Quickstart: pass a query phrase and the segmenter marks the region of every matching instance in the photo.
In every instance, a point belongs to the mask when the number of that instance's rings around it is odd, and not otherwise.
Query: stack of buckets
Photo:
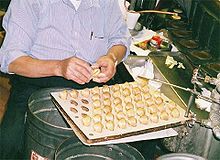
[[[50,92],[55,92],[61,90],[59,89],[45,89],[33,93],[29,99],[28,106],[25,135],[25,159],[29,159],[34,160],[36,159],[41,160],[49,160],[55,159],[59,160],[70,159],[93,159],[97,160],[101,159],[124,160],[144,160],[143,156],[134,148],[126,144],[113,145],[97,146],[86,146],[81,143],[76,136],[57,109],[51,100]]]

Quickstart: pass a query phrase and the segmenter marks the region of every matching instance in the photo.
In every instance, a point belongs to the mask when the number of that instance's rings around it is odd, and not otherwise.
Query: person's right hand
[[[84,84],[89,82],[91,79],[92,69],[89,63],[81,59],[74,57],[70,57],[72,58],[65,59],[61,61],[60,66],[60,72],[61,76],[69,80],[75,81],[76,82],[80,84]]]

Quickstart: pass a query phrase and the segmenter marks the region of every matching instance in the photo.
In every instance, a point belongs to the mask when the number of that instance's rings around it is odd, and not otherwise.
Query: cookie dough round
[[[102,116],[100,114],[97,114],[93,115],[93,122],[97,123],[95,122],[101,122],[102,120]]]
[[[125,108],[128,110],[129,109],[133,109],[134,107],[134,105],[130,102],[129,102],[125,104]]]
[[[162,113],[161,111],[160,118],[161,120],[165,120],[165,121],[169,120],[169,116],[167,112],[163,111]]]
[[[143,98],[146,100],[151,99],[152,96],[151,95],[148,91],[147,93],[143,93]]]
[[[179,118],[180,117],[180,113],[178,109],[177,108],[173,108],[171,111],[171,116],[174,118]]]
[[[91,92],[93,94],[100,94],[100,90],[98,86],[97,86],[93,88],[92,87]]]
[[[128,120],[128,124],[133,127],[136,127],[137,125],[137,119],[136,118],[132,116],[133,117],[129,117]]]
[[[81,93],[82,97],[88,98],[90,95],[90,90],[88,88],[84,88],[86,89],[81,90]]]
[[[102,97],[103,95],[103,99],[110,99],[111,98],[111,94],[108,92],[103,92]]]
[[[119,111],[123,111],[123,107],[121,103],[117,103],[119,104],[115,105],[114,109],[116,113],[121,112]]]
[[[113,114],[109,112],[109,113],[106,114],[105,119],[107,121],[114,121],[114,115]]]
[[[144,115],[139,118],[139,122],[142,124],[146,124],[144,125],[148,124],[148,120],[149,121],[147,116],[145,115]]]
[[[137,95],[142,93],[141,92],[140,88],[136,87],[134,87],[132,91],[133,95]]]
[[[91,98],[93,100],[91,101],[100,100],[100,95],[98,93],[94,93],[96,94],[93,94]]]
[[[107,105],[111,106],[111,100],[109,99],[104,99],[103,102],[104,105]]]
[[[107,121],[105,125],[106,129],[112,131],[114,131],[114,122],[112,121]]]
[[[93,101],[92,106],[93,104],[93,108],[101,107],[101,101],[100,100],[97,100]]]
[[[158,112],[159,112],[159,111],[156,105],[154,104],[152,104],[152,105],[148,107],[148,111],[150,114],[154,114]]]
[[[123,96],[126,96],[124,97],[129,96],[131,95],[131,93],[130,89],[126,88],[125,89],[124,88],[122,92]]]
[[[127,96],[124,98],[124,102],[127,103],[131,103],[132,101],[132,100],[131,96]]]
[[[112,94],[112,95],[114,98],[122,96],[121,95],[121,93],[119,89],[118,91],[114,91]]]
[[[113,84],[111,88],[113,92],[119,91],[120,89],[120,85],[119,84],[115,84],[114,86]]]
[[[62,100],[66,100],[68,95],[68,94],[67,90],[62,90],[64,91],[59,92],[59,96]]]
[[[117,119],[120,119],[125,118],[125,113],[124,115],[123,111],[119,111],[121,112],[118,112],[116,116],[117,116]]]
[[[122,102],[121,98],[117,97],[113,99],[113,102],[116,106],[118,104],[122,104]]]
[[[145,85],[142,87],[143,94],[144,93],[149,93],[149,86]]]
[[[95,115],[96,114],[100,114],[101,116],[102,112],[102,108],[101,107],[97,107],[93,109],[93,114]]]
[[[102,90],[103,94],[105,92],[110,92],[110,89],[108,85],[103,85]]]
[[[155,113],[156,114],[152,114],[151,113],[150,118],[153,123],[158,123],[159,121],[158,115]]]
[[[118,127],[122,129],[125,129],[127,124],[126,120],[124,119],[126,118],[122,118],[118,120]]]
[[[142,98],[141,94],[136,94],[134,97],[134,101],[137,101],[135,102],[140,101],[142,100]]]
[[[79,92],[77,90],[73,89],[70,91],[69,90],[69,94],[72,98],[77,99],[79,95]]]
[[[82,122],[84,126],[90,126],[91,124],[91,117],[88,115],[86,114],[82,116]]]
[[[142,101],[140,100],[136,102],[136,106],[139,107],[144,108],[145,107],[145,103]]]
[[[136,110],[136,112],[138,116],[142,116],[145,115],[145,109],[141,107],[138,107]]]
[[[126,113],[127,117],[131,117],[135,115],[135,113],[134,109],[130,109],[126,110]]]
[[[93,128],[95,132],[101,133],[103,129],[103,124],[100,122],[96,122],[95,124],[94,122]]]
[[[112,107],[108,105],[105,105],[103,108],[103,110],[105,114],[110,112],[111,114],[112,110]]]

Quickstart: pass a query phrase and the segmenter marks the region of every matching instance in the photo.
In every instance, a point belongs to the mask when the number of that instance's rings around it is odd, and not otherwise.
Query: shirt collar
[[[86,9],[93,7],[100,7],[100,3],[99,0],[82,0],[82,2]]]
[[[100,0],[81,0],[82,5],[84,9],[88,9],[92,7],[96,7],[100,8]],[[73,4],[69,1],[71,0],[50,0],[51,3],[56,3],[54,2],[62,1],[67,4],[71,4],[71,5]]]
[[[69,0],[74,6],[76,10],[78,9],[81,2],[81,0]]]
[[[54,3],[62,0],[50,0],[50,3]]]
[[[98,7],[99,9],[100,5],[100,4],[99,0],[82,0],[81,3],[82,3],[82,7],[85,9],[88,9],[92,7]]]

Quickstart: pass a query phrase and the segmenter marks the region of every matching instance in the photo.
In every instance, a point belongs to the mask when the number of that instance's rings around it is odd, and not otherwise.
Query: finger
[[[94,82],[101,83],[100,79],[98,78],[94,78],[92,79]]]
[[[68,80],[71,80],[75,82],[83,85],[84,83],[85,85],[85,81],[83,81],[74,75],[72,75],[72,77]]]
[[[89,82],[91,78],[90,79],[91,76],[84,75],[84,73],[80,71],[76,70],[75,69],[73,75],[82,81],[86,83],[88,83]]]
[[[107,76],[103,73],[101,73],[97,76],[99,77],[93,78],[93,81],[101,83],[104,82],[106,82],[111,79],[111,76]]]
[[[96,82],[100,83],[104,83],[110,80],[108,77],[105,77],[101,78],[94,78],[93,81]]]
[[[97,76],[97,78],[103,78],[107,77],[105,73],[99,73]]]
[[[76,64],[81,67],[81,68],[85,70],[85,72],[90,73],[92,72],[92,69],[90,65],[89,64],[83,65],[85,64],[79,63],[77,62]]]
[[[96,69],[100,67],[100,65],[96,63],[92,64],[91,67],[92,69]]]
[[[87,72],[91,73],[92,71],[92,69],[89,63],[81,59],[77,58],[75,58],[74,61],[76,64],[87,70]]]
[[[89,81],[91,78],[91,74],[93,74],[84,67],[78,64],[77,64],[71,67],[72,74],[73,73],[74,74],[81,79],[85,81]]]
[[[79,79],[83,82],[85,83],[90,81],[90,76],[86,76],[85,74],[87,74],[82,72],[84,71],[82,71],[83,69],[79,69],[82,67],[75,65],[73,65],[69,67],[68,70],[68,71],[66,75],[67,79],[75,80],[76,78],[75,79],[72,77],[77,77],[77,81]]]
[[[107,77],[112,77],[115,73],[116,72],[116,69],[113,67],[112,66],[109,66],[105,68],[105,67],[103,67],[101,68],[101,72],[102,74],[100,74],[100,77],[104,77],[104,75]],[[104,74],[104,75],[103,74]]]

